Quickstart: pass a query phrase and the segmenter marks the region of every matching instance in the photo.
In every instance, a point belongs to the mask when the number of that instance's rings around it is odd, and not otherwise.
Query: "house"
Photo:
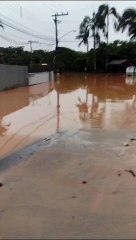
[[[122,60],[113,60],[107,64],[108,66],[108,72],[119,73],[125,73],[126,72],[126,68],[128,68],[131,64],[128,60],[124,59]]]
[[[129,66],[126,70],[126,76],[136,76],[136,67],[134,66]]]

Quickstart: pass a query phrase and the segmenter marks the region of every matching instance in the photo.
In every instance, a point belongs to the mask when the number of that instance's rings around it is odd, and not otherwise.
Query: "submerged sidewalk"
[[[104,238],[102,239],[121,238],[126,239],[135,238],[136,234],[136,180],[135,175],[136,171],[135,150],[136,141],[134,131],[124,130],[115,130],[109,131],[97,129],[92,129],[89,133],[86,129],[82,129],[72,132],[60,133],[53,137],[37,143],[15,154],[0,161],[0,181],[3,185],[0,188],[0,239],[13,239],[26,238],[34,239],[38,238],[43,239],[55,238],[62,239],[77,239]]]

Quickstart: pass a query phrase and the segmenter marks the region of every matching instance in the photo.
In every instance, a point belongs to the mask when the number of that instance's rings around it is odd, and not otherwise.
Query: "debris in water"
[[[118,176],[121,176],[121,172],[118,172]]]
[[[72,216],[72,219],[76,218],[74,217],[76,216]]]
[[[2,185],[4,184],[0,182],[0,187],[4,186]]]
[[[136,141],[136,138],[130,138],[131,143],[132,141]]]
[[[50,139],[52,138],[46,138],[43,140],[48,141],[52,140]]]
[[[82,184],[86,184],[87,182],[86,181],[82,181]]]
[[[74,199],[77,197],[74,195],[71,197]]]
[[[125,144],[125,147],[128,147],[129,145],[130,144]]]
[[[131,173],[133,177],[136,177],[135,173],[131,170],[124,170],[127,172]]]

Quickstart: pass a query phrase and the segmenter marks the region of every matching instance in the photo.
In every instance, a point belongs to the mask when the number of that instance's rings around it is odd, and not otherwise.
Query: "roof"
[[[119,65],[127,61],[126,59],[122,60],[112,60],[112,61],[107,64],[109,65]]]

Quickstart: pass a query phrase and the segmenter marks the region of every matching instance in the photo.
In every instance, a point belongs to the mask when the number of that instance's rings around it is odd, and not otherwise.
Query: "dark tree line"
[[[2,48],[0,50],[0,64],[26,65],[30,68],[31,58],[34,65],[39,65],[43,63],[47,63],[48,65],[48,69],[53,69],[54,67],[58,68],[62,71],[69,71],[76,72],[85,71],[85,67],[90,72],[94,72],[94,50],[97,58],[96,57],[97,72],[105,72],[106,52],[106,48],[107,46],[105,42],[100,42],[99,46],[95,50],[93,48],[91,49],[86,53],[76,51],[66,48],[59,48],[59,52],[55,62],[55,67],[53,62],[54,56],[54,51],[50,52],[48,52],[41,50],[37,50],[32,53],[28,51],[24,51],[22,47],[14,48],[16,47]],[[113,42],[108,44],[108,59],[109,61],[114,60],[125,59],[129,59],[129,60],[132,64],[136,65],[136,42],[134,41],[123,41],[117,40]]]

